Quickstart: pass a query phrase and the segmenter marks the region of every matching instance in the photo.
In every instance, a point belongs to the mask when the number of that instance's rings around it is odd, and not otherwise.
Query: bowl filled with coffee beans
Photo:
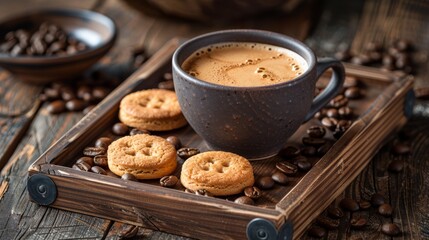
[[[54,81],[69,80],[81,74],[95,63],[109,51],[114,44],[117,32],[114,22],[108,17],[93,11],[78,9],[40,9],[30,13],[10,19],[0,23],[0,66],[13,74],[19,79],[29,83],[42,84]]]

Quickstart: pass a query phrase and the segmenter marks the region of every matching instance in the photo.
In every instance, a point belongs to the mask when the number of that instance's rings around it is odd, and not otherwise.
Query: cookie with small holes
[[[179,128],[187,124],[187,122],[182,113],[175,92],[169,90],[159,89],[149,89],[147,90],[138,91],[127,95],[121,100],[119,108],[119,117],[120,121],[129,126],[152,131],[165,131]]]
[[[170,174],[175,171],[177,164],[175,147],[162,137],[145,134],[138,134],[133,136],[126,136],[113,141],[108,147],[107,155],[108,161],[108,166],[111,171],[117,175],[121,176],[126,173],[132,174],[138,179],[156,179]]]
[[[243,189],[254,184],[253,168],[247,159],[234,153],[219,151],[208,151],[193,156],[185,161],[182,167],[180,179],[183,186],[190,190],[195,191],[203,189],[215,196],[220,196],[231,195],[241,193]]]

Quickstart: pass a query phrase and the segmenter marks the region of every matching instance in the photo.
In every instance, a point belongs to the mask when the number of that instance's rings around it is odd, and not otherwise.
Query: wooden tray
[[[277,185],[271,190],[264,190],[263,197],[257,200],[255,206],[237,204],[230,199],[201,196],[184,192],[180,185],[174,189],[161,187],[156,180],[139,182],[125,181],[115,177],[80,171],[71,168],[72,164],[82,155],[82,150],[87,146],[93,146],[96,139],[102,136],[116,137],[110,131],[112,125],[118,121],[118,107],[121,99],[132,91],[156,87],[165,72],[171,71],[171,56],[181,42],[174,38],[70,130],[30,166],[27,186],[31,199],[39,204],[123,222],[157,230],[201,239],[242,239],[246,237],[253,239],[277,239],[277,236],[286,239],[297,238],[301,236],[306,228],[353,180],[367,164],[389,134],[404,124],[412,106],[412,77],[408,76],[400,77],[368,68],[346,65],[347,75],[358,77],[365,85],[365,98],[349,103],[359,116],[347,131],[322,158],[309,158],[313,165],[312,169],[306,173],[300,173],[290,178],[290,184],[285,186]],[[153,133],[162,136],[177,135],[185,146],[198,148],[202,151],[208,150],[204,141],[188,126],[178,130],[162,133]],[[272,174],[275,170],[275,163],[284,160],[277,156],[266,160],[252,162],[255,178]],[[302,137],[309,124],[315,124],[318,120],[314,119],[303,125],[291,139],[289,143],[299,145]],[[179,166],[175,173],[179,177],[182,160],[178,158]]]

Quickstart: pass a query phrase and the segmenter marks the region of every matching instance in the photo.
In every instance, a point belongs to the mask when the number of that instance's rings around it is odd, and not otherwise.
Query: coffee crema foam
[[[308,66],[307,62],[299,55],[291,50],[267,44],[240,42],[226,43],[217,44],[202,48],[195,52],[182,64],[182,68],[189,74],[201,80],[221,85],[244,87],[263,86],[281,83],[295,79],[307,70]]]

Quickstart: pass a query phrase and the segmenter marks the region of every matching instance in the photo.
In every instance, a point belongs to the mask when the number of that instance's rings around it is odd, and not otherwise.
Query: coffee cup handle
[[[344,67],[341,62],[335,59],[329,58],[318,59],[316,68],[317,74],[316,82],[324,72],[330,68],[332,69],[332,76],[329,83],[323,91],[314,99],[310,109],[306,116],[304,121],[310,120],[314,115],[317,112],[321,109],[333,98],[339,93],[343,85],[345,77],[345,71]]]

